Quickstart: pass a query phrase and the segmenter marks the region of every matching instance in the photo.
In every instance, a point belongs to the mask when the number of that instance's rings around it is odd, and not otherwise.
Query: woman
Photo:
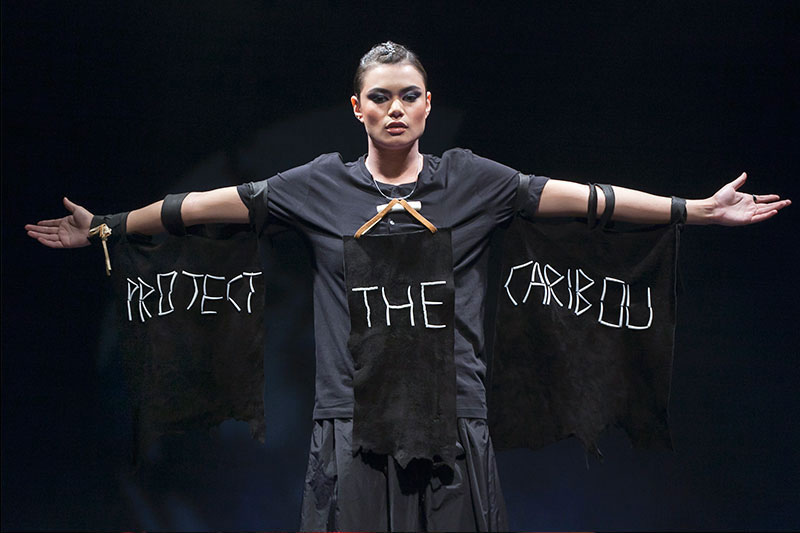
[[[403,46],[388,42],[375,46],[362,58],[356,74],[351,103],[355,117],[365,126],[368,148],[366,156],[353,163],[343,163],[337,154],[326,154],[305,165],[277,175],[265,181],[203,192],[155,203],[127,214],[127,232],[153,235],[175,226],[222,222],[253,224],[260,235],[269,222],[294,226],[310,239],[314,257],[314,292],[317,375],[313,433],[304,497],[301,529],[376,530],[507,530],[507,521],[486,423],[482,327],[489,240],[494,229],[510,220],[518,209],[537,217],[587,216],[588,186],[533,176],[525,182],[517,171],[457,148],[437,157],[419,153],[419,144],[431,106],[425,70],[415,55]],[[455,408],[458,442],[451,461],[432,453],[425,461],[360,451],[353,435],[355,359],[348,346],[351,329],[343,238],[355,234],[375,213],[375,208],[395,199],[407,200],[433,226],[450,231],[456,324],[452,345],[455,364]],[[747,177],[744,173],[710,198],[683,202],[615,186],[613,219],[646,224],[671,222],[676,213],[689,224],[743,225],[766,220],[791,203],[774,195],[755,195],[739,192]],[[63,203],[71,215],[26,226],[29,235],[50,248],[70,248],[89,245],[88,234],[104,222],[117,230],[120,217],[98,217],[65,198]],[[389,211],[369,228],[371,234],[397,236],[420,229],[417,219],[402,210]],[[606,194],[597,194],[597,213],[606,211]]]

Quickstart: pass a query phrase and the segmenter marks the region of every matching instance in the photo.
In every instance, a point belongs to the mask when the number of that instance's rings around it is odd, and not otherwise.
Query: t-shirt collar
[[[423,166],[418,176],[418,180],[417,191],[420,185],[430,182],[432,174],[431,161],[432,156],[428,154],[423,154]],[[373,178],[365,164],[367,154],[363,154],[356,162],[362,176],[368,183],[372,184]],[[376,181],[377,184],[383,188],[392,187],[391,185]],[[412,183],[403,185],[411,185]]]

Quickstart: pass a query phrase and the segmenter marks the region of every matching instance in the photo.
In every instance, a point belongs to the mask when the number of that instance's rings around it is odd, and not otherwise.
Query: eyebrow
[[[375,93],[391,93],[391,91],[387,89],[379,87],[376,87],[369,89],[368,94]],[[404,93],[409,92],[415,90],[422,91],[421,87],[415,85],[411,85],[400,90],[399,93]]]

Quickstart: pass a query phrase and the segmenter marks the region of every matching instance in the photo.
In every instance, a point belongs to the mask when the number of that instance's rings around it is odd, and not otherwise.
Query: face
[[[417,142],[424,131],[426,119],[431,109],[431,92],[426,92],[422,75],[415,67],[407,63],[399,64],[380,64],[369,69],[365,74],[360,95],[351,97],[351,101],[356,118],[364,124],[370,143],[376,147],[386,149],[404,149]]]

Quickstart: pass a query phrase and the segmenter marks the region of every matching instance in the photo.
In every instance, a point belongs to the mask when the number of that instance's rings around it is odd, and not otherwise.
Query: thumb
[[[71,213],[75,213],[74,212],[77,207],[77,205],[72,202],[65,196],[63,199],[63,204],[66,209]]]
[[[747,178],[747,174],[744,171],[741,175],[732,182],[732,185],[735,190],[738,190],[745,182]]]
[[[81,206],[71,201],[66,197],[63,198],[63,203],[65,207],[70,213],[74,214],[76,210],[81,209]]]

